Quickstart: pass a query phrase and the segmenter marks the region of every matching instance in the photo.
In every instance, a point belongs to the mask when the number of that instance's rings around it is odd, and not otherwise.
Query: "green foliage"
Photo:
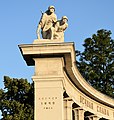
[[[110,34],[111,36],[111,31],[107,31],[107,30],[102,29],[97,31],[97,34],[93,34],[92,37],[93,38],[89,38],[85,39],[83,46],[84,46],[84,51],[82,53],[79,51],[77,51],[77,56],[80,58],[78,62],[77,60],[77,65],[82,75],[87,81],[91,85],[98,90],[105,94],[110,96],[114,98],[114,40],[111,39]]]
[[[6,76],[4,76],[4,86],[5,86],[4,90],[0,89],[0,109],[2,113],[3,118],[1,119],[4,120],[33,120],[33,111],[34,101],[33,84],[28,83],[26,79],[16,79],[14,78],[12,79]]]

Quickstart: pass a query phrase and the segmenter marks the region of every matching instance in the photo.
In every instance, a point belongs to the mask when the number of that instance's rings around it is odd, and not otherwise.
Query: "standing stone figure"
[[[54,33],[53,38],[56,39],[62,39],[60,40],[64,41],[64,32],[67,27],[68,27],[68,23],[66,22],[68,22],[68,18],[65,16],[63,16],[62,19],[57,21],[54,27]]]
[[[53,27],[56,21],[57,21],[57,17],[55,13],[54,14],[55,10],[55,7],[53,6],[49,6],[47,11],[44,13],[43,13],[38,26],[37,31],[37,36],[39,40],[40,38],[40,28],[41,30],[42,38],[45,39],[53,39]]]

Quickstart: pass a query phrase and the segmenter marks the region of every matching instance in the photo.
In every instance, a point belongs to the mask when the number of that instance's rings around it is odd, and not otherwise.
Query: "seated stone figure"
[[[45,39],[53,39],[53,26],[57,20],[57,17],[55,13],[54,14],[55,10],[55,7],[53,6],[49,6],[47,11],[44,13],[43,13],[38,26],[37,31],[37,38],[40,39],[40,28],[41,30],[42,38]]]

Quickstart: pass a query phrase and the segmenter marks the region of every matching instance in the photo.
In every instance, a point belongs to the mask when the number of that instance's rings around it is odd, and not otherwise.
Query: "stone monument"
[[[35,41],[31,44],[25,44],[19,45],[20,50],[24,59],[26,62],[28,66],[35,66],[35,72],[32,78],[34,82],[34,96],[35,94],[34,103],[34,120],[100,120],[114,120],[114,100],[110,98],[99,92],[90,86],[84,79],[79,72],[76,66],[74,42],[68,43],[64,42],[64,32],[68,25],[67,23],[68,19],[66,16],[63,16],[61,20],[57,20],[57,18],[54,12],[55,11],[55,7],[53,6],[49,6],[48,10],[44,13],[43,13],[37,29],[37,35],[38,39],[34,40]],[[42,38],[44,39],[40,39],[40,31],[41,29]]]
[[[57,17],[55,13],[54,14],[55,10],[55,7],[53,6],[49,6],[47,11],[44,13],[43,12],[39,23],[37,29],[37,37],[39,41],[40,39],[40,31],[41,29],[42,38],[44,39],[53,40],[57,40],[65,42],[64,41],[64,32],[67,27],[68,27],[68,22],[67,24],[68,18],[65,16],[64,16],[60,19],[62,20],[57,20]]]

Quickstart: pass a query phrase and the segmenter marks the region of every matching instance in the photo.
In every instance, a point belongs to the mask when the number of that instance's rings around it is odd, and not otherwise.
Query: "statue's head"
[[[48,9],[50,12],[54,12],[55,11],[55,7],[53,6],[49,6]]]
[[[62,19],[63,22],[65,20],[68,21],[68,18],[65,16],[63,16]]]

